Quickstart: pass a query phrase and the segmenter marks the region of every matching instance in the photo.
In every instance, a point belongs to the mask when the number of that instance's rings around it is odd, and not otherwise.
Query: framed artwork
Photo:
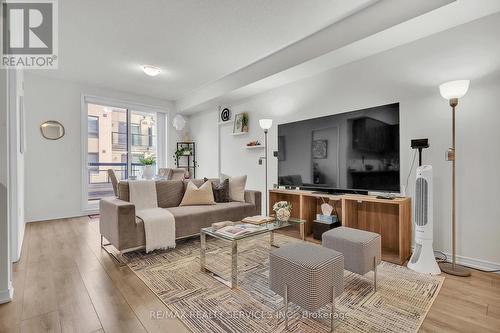
[[[327,146],[328,140],[313,140],[312,143],[312,158],[315,159],[326,159],[327,157]]]
[[[235,117],[233,129],[233,133],[243,133],[248,132],[248,125],[249,119],[247,111],[242,113],[239,113],[235,115]]]

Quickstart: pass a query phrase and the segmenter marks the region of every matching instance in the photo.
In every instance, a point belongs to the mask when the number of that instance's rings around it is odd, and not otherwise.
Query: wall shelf
[[[228,135],[234,136],[245,135],[249,133],[247,132],[240,132],[238,133],[231,133]]]
[[[245,146],[246,149],[254,149],[265,148],[265,146],[263,145],[257,145],[255,146]]]

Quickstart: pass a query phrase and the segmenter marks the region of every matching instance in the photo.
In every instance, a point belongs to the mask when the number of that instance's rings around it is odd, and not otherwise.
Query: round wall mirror
[[[60,123],[59,122],[50,120],[51,121],[47,121],[40,125],[40,128],[42,136],[47,139],[52,140],[57,140],[61,138],[65,135],[65,131],[64,126]]]

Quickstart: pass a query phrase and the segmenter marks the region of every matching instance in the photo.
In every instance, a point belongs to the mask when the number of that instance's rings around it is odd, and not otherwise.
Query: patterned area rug
[[[268,288],[269,261],[269,235],[265,235],[238,242],[238,269],[239,287],[232,290],[206,273],[201,273],[199,264],[200,246],[199,239],[192,239],[178,243],[176,249],[146,254],[142,251],[128,253],[125,258],[128,262],[128,266],[134,271],[171,311],[161,316],[176,316],[193,332],[326,332],[330,330],[329,320],[330,306],[326,306],[315,313],[308,313],[296,306],[290,305],[289,331],[285,329],[283,313],[279,311],[283,305],[283,299]],[[374,294],[372,288],[373,272],[362,276],[345,271],[345,291],[336,301],[335,326],[336,332],[417,332],[441,287],[444,277],[419,274],[404,267],[384,262],[378,268],[378,290]],[[229,243],[209,238],[207,242],[207,265],[229,280],[230,274],[230,250]],[[280,245],[299,240],[282,235],[276,234],[275,242]]]

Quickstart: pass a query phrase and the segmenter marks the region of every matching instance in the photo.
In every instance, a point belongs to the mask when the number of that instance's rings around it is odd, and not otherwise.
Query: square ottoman
[[[285,321],[287,329],[288,327],[288,302],[291,302],[309,311],[315,311],[329,303],[332,303],[331,318],[331,328],[333,329],[335,302],[335,297],[342,294],[344,287],[343,277],[344,261],[342,253],[316,245],[304,243],[291,243],[274,250],[270,254],[270,289],[284,298],[285,308]]]
[[[374,292],[377,288],[377,267],[381,260],[381,238],[379,234],[362,230],[345,227],[339,227],[326,232],[322,236],[322,245],[327,248],[340,252],[344,255],[344,265],[346,270],[362,275],[370,271],[374,270]]]

